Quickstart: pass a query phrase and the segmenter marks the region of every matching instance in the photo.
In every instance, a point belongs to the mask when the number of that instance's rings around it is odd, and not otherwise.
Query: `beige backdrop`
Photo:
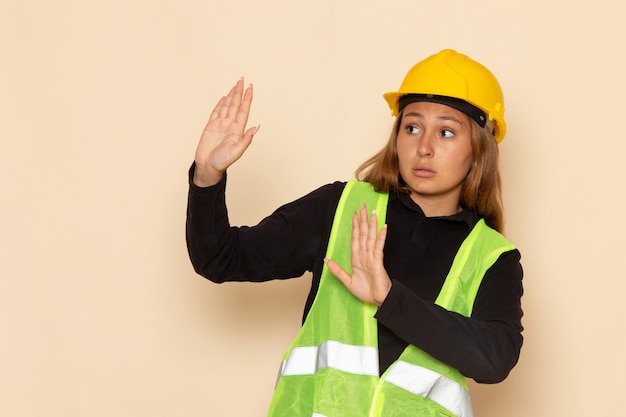
[[[181,1],[128,0],[86,1],[0,0],[0,197],[0,415],[14,417],[263,416],[270,399],[280,357],[297,331],[310,277],[283,282],[215,285],[195,275],[187,258],[184,237],[187,173],[199,134],[214,103],[242,75],[255,84],[256,97],[250,123],[263,125],[247,155],[230,171],[228,197],[233,224],[254,223],[277,207],[329,181],[350,178],[357,165],[382,146],[392,122],[381,94],[397,87],[411,64],[448,46],[487,64],[499,78],[506,93],[508,136],[501,146],[508,237],[522,250],[525,273],[525,344],[519,364],[504,384],[472,387],[477,417],[499,417],[620,415],[625,387],[623,296],[625,289],[623,199],[626,142],[622,131],[625,90],[623,44],[626,34],[618,1],[394,1],[185,0]]]

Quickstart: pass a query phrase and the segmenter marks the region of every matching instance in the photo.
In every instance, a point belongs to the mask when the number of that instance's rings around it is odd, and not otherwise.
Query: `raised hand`
[[[332,260],[328,259],[324,260],[331,272],[338,277],[352,294],[364,302],[380,306],[391,288],[391,281],[383,265],[383,251],[387,230],[386,224],[378,234],[377,216],[374,211],[368,224],[367,210],[364,205],[359,214],[355,212],[352,222],[351,252],[352,256],[352,275],[346,272],[342,267]]]
[[[260,126],[251,127],[246,130],[246,126],[253,97],[253,88],[251,84],[244,90],[242,77],[231,89],[228,95],[222,97],[213,110],[205,127],[196,150],[195,159],[196,168],[193,181],[196,185],[205,187],[215,184],[220,181],[226,169],[240,158],[248,147]]]

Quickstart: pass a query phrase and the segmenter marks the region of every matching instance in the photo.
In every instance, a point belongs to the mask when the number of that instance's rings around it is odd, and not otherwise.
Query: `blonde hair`
[[[484,218],[488,225],[499,232],[503,232],[504,224],[504,219],[501,192],[501,182],[498,158],[499,152],[494,135],[494,124],[489,120],[483,129],[474,121],[470,119],[471,125],[471,142],[473,154],[473,161],[472,166],[462,185],[459,205],[465,208],[472,210],[480,217]],[[393,126],[387,143],[384,148],[360,165],[355,172],[355,176],[359,180],[371,183],[377,192],[389,192],[410,193],[400,176],[399,171],[397,144],[397,138],[402,118],[401,112]]]

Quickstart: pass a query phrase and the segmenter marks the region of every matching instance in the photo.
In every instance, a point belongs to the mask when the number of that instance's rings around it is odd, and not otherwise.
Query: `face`
[[[400,174],[410,191],[411,198],[420,205],[427,215],[449,215],[458,211],[462,184],[471,167],[473,159],[471,140],[471,121],[464,113],[445,105],[428,102],[416,102],[407,105],[404,109],[397,138],[397,148]]]

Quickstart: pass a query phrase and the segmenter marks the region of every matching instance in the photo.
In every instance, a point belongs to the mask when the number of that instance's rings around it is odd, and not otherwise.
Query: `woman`
[[[501,235],[503,225],[497,145],[506,133],[502,92],[496,79],[484,66],[453,50],[444,50],[416,64],[408,73],[398,91],[384,95],[396,120],[387,145],[356,171],[360,182],[334,182],[282,207],[254,227],[230,227],[224,197],[227,168],[245,152],[259,127],[245,128],[252,100],[252,85],[244,91],[242,79],[217,104],[200,139],[190,177],[186,241],[195,271],[215,282],[234,281],[261,281],[301,276],[306,270],[313,273],[312,287],[306,303],[302,330],[284,357],[269,416],[473,416],[466,377],[486,384],[503,381],[517,362],[522,344],[522,271],[519,251]]]

